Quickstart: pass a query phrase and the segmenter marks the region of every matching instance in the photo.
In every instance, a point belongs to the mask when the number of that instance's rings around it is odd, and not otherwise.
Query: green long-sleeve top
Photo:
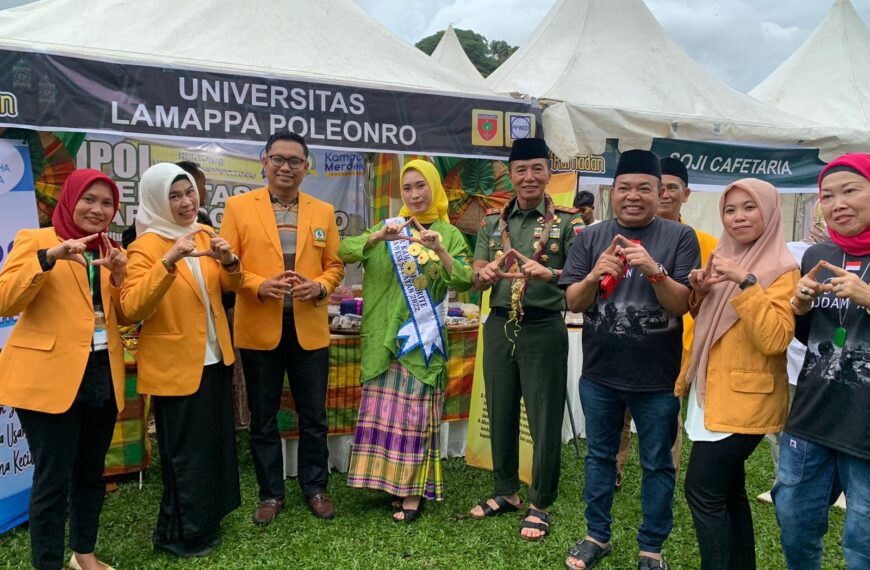
[[[363,309],[361,335],[362,360],[361,365],[361,381],[365,382],[374,378],[386,371],[400,350],[397,334],[402,325],[410,318],[410,313],[388,249],[388,242],[382,241],[374,245],[367,245],[369,236],[382,228],[382,222],[358,236],[345,238],[340,245],[338,254],[345,263],[362,262],[365,271],[363,283]],[[430,229],[441,234],[443,246],[454,259],[452,270],[449,274],[437,256],[423,267],[423,274],[438,276],[429,279],[426,286],[434,305],[444,299],[448,287],[460,292],[468,290],[471,286],[471,268],[468,262],[469,251],[465,240],[460,231],[448,223],[438,220],[431,225]],[[420,346],[397,358],[419,381],[432,386],[442,386],[447,369],[447,360],[437,352],[432,354],[428,368]],[[427,265],[437,264],[439,272],[426,272]],[[446,331],[442,332],[446,344]]]

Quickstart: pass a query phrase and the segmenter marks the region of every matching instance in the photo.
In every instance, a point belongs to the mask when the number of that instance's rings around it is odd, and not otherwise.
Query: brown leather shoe
[[[313,514],[320,519],[333,519],[335,515],[333,504],[331,499],[327,493],[319,493],[312,496],[307,499],[308,505]]]
[[[284,504],[283,500],[279,499],[267,499],[262,501],[261,501],[253,516],[253,522],[259,525],[266,525],[271,523],[283,508]]]

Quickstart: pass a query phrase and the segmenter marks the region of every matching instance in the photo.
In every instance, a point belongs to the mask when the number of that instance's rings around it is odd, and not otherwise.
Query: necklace
[[[835,329],[833,337],[833,344],[838,348],[843,348],[846,342],[847,332],[844,326],[845,317],[848,312],[848,309],[851,305],[850,300],[844,312],[842,305],[847,303],[841,303],[838,307],[838,316],[839,326]],[[861,282],[864,278],[870,268],[870,262],[860,275]],[[846,271],[846,255],[844,251],[841,266]]]

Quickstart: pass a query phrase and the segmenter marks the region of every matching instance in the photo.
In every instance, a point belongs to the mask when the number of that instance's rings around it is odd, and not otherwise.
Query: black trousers
[[[752,570],[756,569],[754,536],[752,517],[745,486],[745,461],[753,452],[764,436],[735,434],[716,442],[694,442],[692,448],[685,479],[685,494],[693,519],[699,545],[702,570]]]
[[[203,368],[200,387],[195,393],[187,396],[156,396],[152,397],[161,463],[161,471],[164,487],[153,539],[156,544],[174,545],[177,550],[196,549],[204,541],[209,542],[217,536],[222,519],[241,504],[232,401],[231,368],[220,362]]]
[[[15,409],[27,438],[34,466],[33,483],[29,508],[32,560],[34,568],[55,570],[64,567],[64,530],[68,508],[70,515],[70,547],[75,552],[85,554],[94,552],[100,515],[105,497],[105,482],[103,476],[106,455],[112,438],[117,412],[114,395],[101,406],[96,407],[77,401],[64,413],[52,414],[22,409]]]
[[[241,354],[251,415],[249,440],[259,487],[260,500],[272,498],[284,499],[285,494],[283,481],[282,446],[277,420],[286,372],[299,420],[298,481],[303,494],[306,498],[325,491],[328,480],[328,464],[326,398],[329,367],[329,349],[304,350],[298,342],[292,313],[285,312],[281,339],[276,349],[265,351],[242,349]]]

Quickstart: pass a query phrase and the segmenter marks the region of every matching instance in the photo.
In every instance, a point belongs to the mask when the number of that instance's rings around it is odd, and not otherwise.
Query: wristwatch
[[[649,275],[645,276],[649,283],[658,283],[664,281],[669,275],[667,271],[661,263],[658,263],[657,265],[659,272],[653,275]]]
[[[739,285],[739,289],[744,290],[753,285],[757,284],[757,279],[752,273],[748,273],[743,281]]]

